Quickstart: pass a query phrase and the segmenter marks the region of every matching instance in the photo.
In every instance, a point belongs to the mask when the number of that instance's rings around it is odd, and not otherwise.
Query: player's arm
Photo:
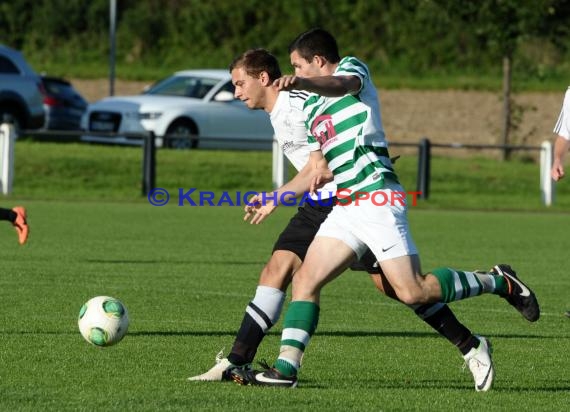
[[[308,192],[314,193],[316,189],[333,180],[332,172],[328,168],[328,163],[320,150],[311,151],[307,163],[293,179],[278,189],[279,198],[277,199],[287,201],[296,198]]]
[[[564,160],[568,151],[570,147],[570,141],[562,136],[558,135],[555,141],[553,165],[551,171],[551,176],[553,180],[558,181],[565,176],[564,167]]]
[[[327,97],[336,97],[343,96],[347,94],[355,94],[359,92],[362,86],[361,79],[357,76],[348,75],[330,76],[322,76],[309,78],[290,75],[286,75],[274,81],[274,86],[281,90],[303,90]]]
[[[250,224],[259,224],[274,211],[279,204],[286,203],[293,199],[300,197],[309,191],[313,191],[314,187],[320,187],[325,183],[332,180],[332,173],[328,168],[328,164],[322,155],[322,151],[312,151],[306,165],[288,182],[273,192],[269,193],[256,195],[250,199],[244,209],[246,213],[244,217],[244,221],[250,220]],[[318,181],[318,186],[314,183]]]

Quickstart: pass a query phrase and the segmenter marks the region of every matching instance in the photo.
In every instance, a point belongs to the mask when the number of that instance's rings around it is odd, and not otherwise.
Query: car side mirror
[[[218,102],[227,102],[232,101],[234,100],[234,96],[231,92],[227,91],[220,91],[219,93],[215,95],[214,100]]]

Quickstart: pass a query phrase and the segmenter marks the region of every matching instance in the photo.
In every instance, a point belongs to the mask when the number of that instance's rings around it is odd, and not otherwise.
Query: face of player
[[[310,63],[305,59],[299,55],[298,51],[293,51],[290,56],[291,63],[295,71],[296,76],[305,77],[309,78],[312,77],[323,76],[322,67],[319,63],[319,59],[315,57]]]
[[[235,87],[234,96],[242,101],[251,109],[265,109],[266,102],[265,95],[265,88],[263,84],[263,77],[267,75],[264,72],[259,78],[255,78],[247,74],[244,68],[240,67],[232,70],[231,74],[232,82]]]

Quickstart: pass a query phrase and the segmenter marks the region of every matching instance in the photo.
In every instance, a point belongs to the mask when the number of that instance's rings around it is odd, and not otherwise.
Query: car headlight
[[[162,115],[164,113],[160,112],[142,112],[144,113],[139,113],[138,116],[139,120],[154,120],[159,119]]]

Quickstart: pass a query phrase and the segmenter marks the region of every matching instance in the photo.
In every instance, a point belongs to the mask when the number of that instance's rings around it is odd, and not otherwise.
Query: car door
[[[216,101],[214,96],[210,102],[211,108],[208,122],[209,126],[209,135],[213,138],[224,138],[217,141],[205,139],[200,143],[200,147],[217,147],[241,149],[259,149],[270,150],[273,137],[273,132],[268,113],[263,110],[251,110],[242,102],[238,99],[234,99],[227,101]],[[222,92],[229,92],[233,95],[234,91],[234,87],[230,80],[218,90],[216,94]]]

